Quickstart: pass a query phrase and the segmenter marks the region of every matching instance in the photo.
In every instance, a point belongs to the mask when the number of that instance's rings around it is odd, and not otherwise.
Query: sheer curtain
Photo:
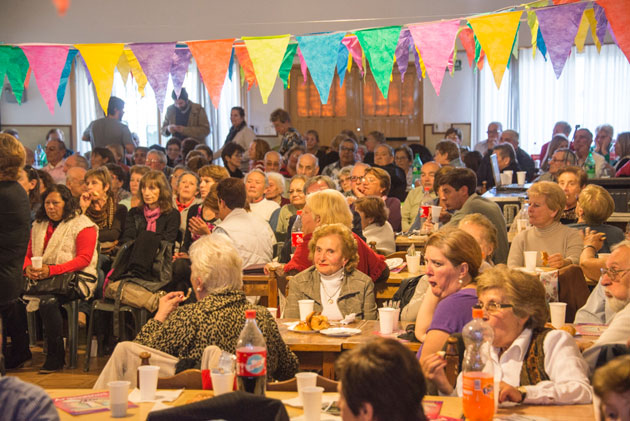
[[[482,71],[477,71],[478,84],[479,94],[477,95],[476,142],[477,143],[487,139],[487,128],[489,123],[495,121],[501,122],[504,129],[512,127],[513,117],[510,112],[510,106],[512,91],[510,88],[511,82],[511,71],[507,68],[504,73],[500,89],[496,88],[493,74],[486,59]]]
[[[76,135],[77,143],[76,151],[83,155],[87,152],[91,151],[91,146],[90,142],[86,142],[81,140],[84,131],[94,119],[103,117],[104,113],[97,100],[93,84],[88,83],[88,79],[86,70],[84,64],[80,62],[80,58],[75,61],[74,69],[75,73],[76,100],[77,102],[76,111],[77,131]]]

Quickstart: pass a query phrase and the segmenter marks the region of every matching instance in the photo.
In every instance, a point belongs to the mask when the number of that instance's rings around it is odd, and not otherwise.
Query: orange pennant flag
[[[223,87],[230,62],[234,38],[230,39],[186,42],[195,60],[203,81],[212,101],[214,107],[218,108]]]
[[[630,2],[626,0],[598,0],[599,5],[603,7],[619,47],[625,55],[630,63]],[[601,41],[603,44],[603,39]]]
[[[245,44],[238,44],[234,46],[234,50],[240,65],[244,72],[245,78],[247,82],[248,86],[248,91],[255,85],[256,81],[256,77],[252,62]]]
[[[53,3],[56,8],[59,15],[60,16],[64,16],[66,12],[70,5],[70,0],[53,0]]]

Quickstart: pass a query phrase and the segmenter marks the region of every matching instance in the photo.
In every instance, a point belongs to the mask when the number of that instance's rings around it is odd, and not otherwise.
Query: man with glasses
[[[535,180],[535,182],[542,181],[548,181],[557,182],[557,176],[563,168],[570,166],[575,166],[577,163],[577,158],[574,152],[565,147],[560,149],[556,150],[549,162],[549,171],[542,174]]]
[[[333,163],[328,165],[323,169],[322,174],[331,178],[336,181],[339,173],[343,167],[350,165],[354,165],[355,161],[355,155],[358,147],[355,141],[348,138],[343,140],[340,144],[339,149],[339,160]]]
[[[499,122],[491,122],[488,126],[487,130],[487,134],[488,138],[481,142],[477,143],[474,150],[480,152],[483,156],[497,144],[502,132],[502,124]]]
[[[593,345],[584,352],[584,356],[592,370],[606,362],[608,349],[615,345],[625,345],[630,337],[630,241],[625,240],[616,245],[606,264],[606,268],[601,269],[602,275],[600,279],[600,284],[603,288],[607,304],[614,313],[607,328]]]

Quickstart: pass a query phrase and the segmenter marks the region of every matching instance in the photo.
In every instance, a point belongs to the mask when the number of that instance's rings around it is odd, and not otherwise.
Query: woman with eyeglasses
[[[499,402],[514,402],[528,404],[586,404],[592,402],[592,391],[588,378],[588,366],[581,354],[574,339],[565,331],[545,328],[545,324],[549,317],[549,311],[545,297],[545,289],[537,277],[521,271],[509,269],[503,264],[484,272],[477,280],[478,307],[484,309],[484,318],[494,331],[494,340],[489,352],[494,364],[495,376],[501,378],[497,391]],[[450,394],[454,392],[444,373],[445,359],[435,353],[426,358],[423,364],[425,376],[434,382],[442,394]],[[457,380],[456,392],[462,396],[462,378],[461,373]]]

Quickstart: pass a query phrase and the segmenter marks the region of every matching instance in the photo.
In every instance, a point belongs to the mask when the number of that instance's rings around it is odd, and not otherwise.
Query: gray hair
[[[282,155],[278,152],[273,150],[266,152],[263,159],[266,159],[267,155],[271,154],[275,154],[277,155],[279,159],[280,164],[281,166],[283,162],[283,158]]]
[[[300,155],[298,159],[298,163],[305,157],[309,157],[313,159],[315,163],[315,167],[318,167],[319,165],[319,159],[314,155],[309,153],[305,153],[301,155]]]
[[[281,174],[277,172],[267,172],[266,175],[268,179],[267,184],[269,180],[274,180],[280,186],[281,186],[283,194],[286,190],[286,181],[285,177]]]
[[[209,293],[215,293],[227,290],[242,290],[243,285],[242,276],[242,269],[243,261],[236,249],[230,244],[229,240],[219,237],[209,235],[205,235],[194,242],[189,250],[189,254],[191,262],[191,278],[196,278],[201,281]]]
[[[488,124],[488,128],[491,125],[497,125],[498,129],[498,131],[502,131],[503,130],[502,127],[502,123],[497,121],[493,121]]]
[[[614,251],[619,248],[624,247],[630,249],[630,240],[624,240],[616,244],[611,247],[611,251]]]
[[[352,171],[354,166],[350,165],[348,166],[346,166],[341,169],[338,175],[339,175],[340,178],[343,175],[350,175]]]
[[[161,163],[167,164],[167,158],[165,153],[161,151],[156,149],[152,149],[147,153],[147,157],[151,154],[156,154],[158,157]]]
[[[248,179],[251,174],[256,173],[261,174],[264,178],[264,186],[268,188],[269,184],[268,174],[257,168],[255,168],[245,175],[244,181],[247,182]]]
[[[603,124],[598,126],[597,127],[595,131],[597,133],[598,133],[603,130],[604,131],[608,133],[611,138],[612,138],[614,133],[614,129],[612,125],[608,124]]]
[[[304,188],[305,193],[311,185],[315,184],[321,180],[325,182],[328,186],[330,190],[331,189],[336,190],[336,186],[334,181],[329,177],[324,175],[319,175],[312,177],[305,183]]]
[[[84,169],[89,169],[89,163],[87,159],[83,156],[78,153],[75,153],[70,156],[75,159],[76,163],[75,167],[80,167]]]
[[[177,180],[177,188],[179,188],[179,185],[183,176],[186,175],[191,175],[195,178],[197,183],[197,187],[199,187],[200,181],[198,174],[189,170],[185,167],[184,168],[184,172],[181,174],[179,176]]]

